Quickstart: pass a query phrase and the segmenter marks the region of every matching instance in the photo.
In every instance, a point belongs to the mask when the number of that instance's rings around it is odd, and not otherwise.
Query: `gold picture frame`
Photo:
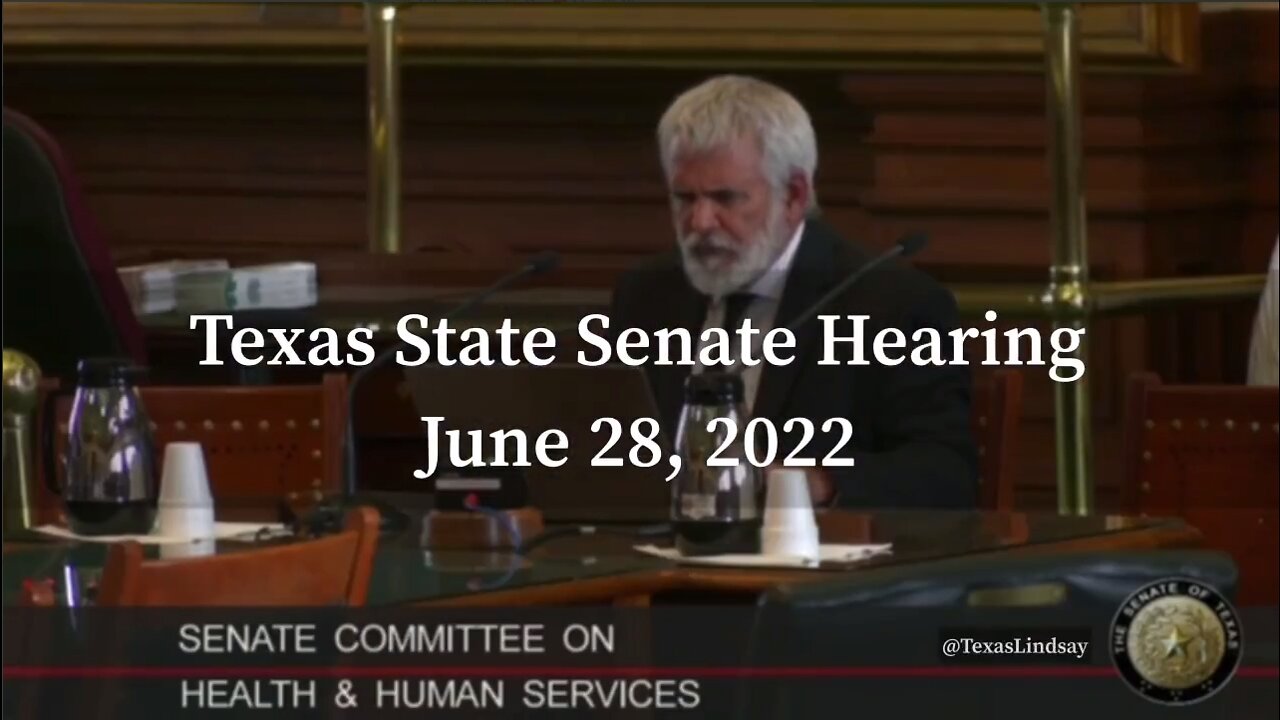
[[[445,63],[703,67],[782,67],[800,69],[1043,69],[1043,19],[1038,5],[853,5],[849,4],[731,5],[401,3],[399,34],[403,64]],[[5,4],[4,47],[7,61],[138,61],[364,63],[367,40],[361,3],[268,4],[264,3],[177,4],[28,2]],[[1195,67],[1199,61],[1199,8],[1194,4],[1090,4],[1081,6],[1081,44],[1089,69],[1165,70]]]

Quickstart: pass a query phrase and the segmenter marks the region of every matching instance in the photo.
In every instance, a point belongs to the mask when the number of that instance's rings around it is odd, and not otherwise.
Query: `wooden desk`
[[[838,511],[820,513],[820,530],[824,543],[892,543],[893,553],[851,565],[807,570],[713,569],[680,565],[634,552],[632,539],[614,535],[573,536],[546,544],[526,557],[502,553],[431,552],[418,546],[418,527],[380,542],[368,604],[444,607],[476,607],[583,604],[647,605],[662,596],[676,594],[747,600],[775,584],[820,579],[872,567],[917,565],[927,574],[929,561],[988,553],[1114,552],[1124,550],[1199,547],[1200,533],[1178,519],[1134,518],[1110,516],[1070,517],[1042,514],[960,512],[859,513]],[[88,543],[34,542],[6,543],[2,585],[6,603],[13,603],[24,579],[60,579],[68,564],[89,575],[102,565],[106,545]],[[245,542],[219,545],[218,552],[243,551]]]
[[[798,570],[780,569],[714,568],[661,562],[652,567],[561,582],[506,587],[479,594],[434,598],[419,604],[450,607],[611,603],[621,605],[648,605],[656,597],[667,594],[702,595],[749,600],[776,584],[821,580],[838,573],[892,565],[921,564],[924,573],[930,560],[986,553],[1030,553],[1111,552],[1129,550],[1189,548],[1201,547],[1200,532],[1178,520],[1104,516],[1076,518],[1018,513],[957,513],[953,512],[875,513],[834,512],[819,514],[822,542],[836,543],[893,543],[895,552],[848,567]],[[613,538],[591,538],[596,545],[608,543],[608,550],[578,545],[557,550],[560,557],[592,557],[591,553],[617,553],[627,550],[626,543]]]

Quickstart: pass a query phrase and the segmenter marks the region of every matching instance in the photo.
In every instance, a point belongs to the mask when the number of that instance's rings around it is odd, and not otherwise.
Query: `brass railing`
[[[1056,303],[1048,286],[1023,283],[1007,284],[948,283],[947,287],[954,295],[962,315],[977,316],[991,309],[1006,317],[1031,317],[1067,320],[1104,315],[1120,315],[1195,303],[1258,300],[1267,277],[1264,273],[1237,275],[1134,280],[1130,281],[1093,281],[1081,285],[1078,303]]]
[[[1094,282],[1088,278],[1087,215],[1082,183],[1079,10],[1074,4],[1042,4],[1046,68],[1047,114],[1051,133],[1048,154],[1053,184],[1051,208],[1052,257],[1047,285],[951,285],[961,310],[969,315],[991,310],[1003,314],[1048,318],[1057,327],[1086,329],[1094,315],[1140,311],[1182,303],[1237,300],[1259,296],[1266,276],[1256,275]],[[398,10],[395,4],[371,2],[367,5],[370,193],[368,201],[371,251],[381,253],[400,253],[400,126]],[[1088,373],[1073,383],[1055,383],[1055,431],[1059,512],[1069,514],[1089,514],[1094,507],[1088,377]],[[1087,356],[1087,339],[1072,356],[1082,359]]]

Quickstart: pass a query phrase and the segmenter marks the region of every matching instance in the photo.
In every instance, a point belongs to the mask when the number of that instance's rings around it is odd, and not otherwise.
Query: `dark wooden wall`
[[[352,258],[323,269],[381,283],[387,277],[359,253],[366,243],[364,71],[344,66],[7,64],[5,105],[27,112],[54,132],[79,168],[95,211],[120,262],[194,255],[239,259]],[[404,239],[416,272],[398,271],[397,282],[439,284],[459,281],[454,269],[504,268],[512,256],[551,247],[567,254],[579,272],[564,274],[565,283],[607,288],[617,267],[672,242],[652,131],[666,102],[705,73],[656,70],[413,67],[404,75]],[[817,192],[829,218],[847,234],[882,247],[910,228],[929,231],[933,241],[918,262],[949,281],[1045,281],[1049,253],[1043,78],[1036,74],[850,73],[819,71],[767,74],[796,93],[814,114],[822,148]],[[1205,14],[1202,71],[1155,76],[1088,75],[1084,88],[1088,230],[1094,278],[1119,279],[1262,271],[1277,233],[1277,23],[1274,11]],[[1102,504],[1113,504],[1122,381],[1131,372],[1150,368],[1175,381],[1241,380],[1252,305],[1101,320],[1090,334]],[[1028,377],[1027,426],[1020,463],[1023,502],[1034,506],[1052,502],[1051,381],[1039,371]],[[412,417],[402,405],[391,416]]]

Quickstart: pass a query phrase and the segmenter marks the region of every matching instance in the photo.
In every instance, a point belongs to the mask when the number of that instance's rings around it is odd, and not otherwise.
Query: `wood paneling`
[[[362,71],[353,68],[305,67],[267,70],[241,67],[41,66],[10,70],[8,100],[57,132],[84,177],[94,206],[122,256],[241,250],[310,253],[364,248],[365,144]],[[671,96],[701,76],[688,72],[593,71],[462,69],[420,69],[407,71],[404,80],[404,237],[408,252],[448,251],[473,256],[501,256],[548,247],[590,256],[634,255],[668,245],[670,230],[651,129]],[[810,105],[827,140],[824,188],[845,205],[866,182],[867,155],[858,138],[869,122],[842,96],[836,75],[805,75],[783,77]]]
[[[362,256],[365,240],[364,70],[348,65],[141,64],[50,61],[6,66],[6,104],[33,115],[62,141],[87,185],[90,200],[120,262],[176,256],[222,256],[241,261],[305,258],[319,261],[323,283],[399,286],[477,285],[509,268],[517,257],[550,247],[566,254],[566,269],[543,283],[607,289],[621,267],[672,242],[652,128],[667,102],[703,72],[657,68],[409,67],[404,74],[404,231],[408,259]],[[791,70],[766,74],[793,91],[813,113],[822,146],[817,192],[829,218],[845,233],[882,248],[908,230],[926,230],[933,238],[919,263],[947,281],[1044,281],[1049,256],[1043,79],[1034,74]],[[1105,280],[1261,270],[1277,234],[1276,14],[1232,12],[1204,16],[1204,69],[1169,75],[1089,74],[1084,86],[1088,225],[1093,277]],[[1129,372],[1154,369],[1171,382],[1241,380],[1252,305],[1100,320],[1090,332],[1101,499],[1114,500],[1120,387]],[[1027,425],[1021,458],[1023,502],[1043,506],[1052,496],[1051,381],[1038,370],[1027,373]],[[401,431],[413,443],[418,429],[410,424]]]

